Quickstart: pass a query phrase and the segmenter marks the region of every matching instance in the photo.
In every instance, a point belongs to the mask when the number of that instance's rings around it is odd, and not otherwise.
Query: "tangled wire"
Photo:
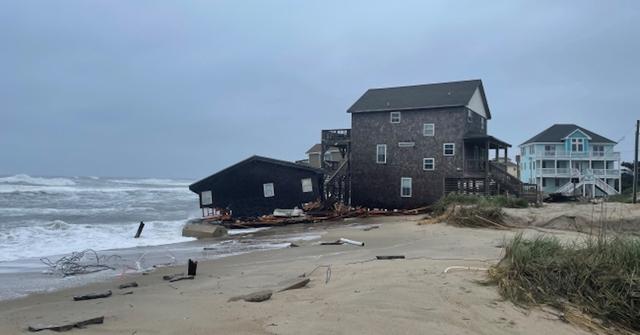
[[[40,259],[42,263],[50,267],[50,273],[58,273],[64,276],[71,276],[81,274],[93,273],[105,270],[115,270],[115,268],[104,264],[114,258],[121,258],[115,255],[109,256],[99,256],[97,252],[91,249],[87,249],[79,252],[72,252],[70,256],[65,256],[55,261],[53,261],[45,257]]]

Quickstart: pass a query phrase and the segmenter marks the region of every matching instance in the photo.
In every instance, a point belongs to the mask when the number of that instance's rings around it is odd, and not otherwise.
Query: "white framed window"
[[[431,171],[435,170],[435,162],[434,158],[423,158],[423,170],[427,171]]]
[[[313,188],[312,179],[310,178],[305,178],[301,180],[302,188],[303,193],[313,192]]]
[[[529,147],[529,154],[535,154],[535,145],[533,144],[532,143]]]
[[[405,177],[401,177],[401,197],[411,197],[412,195],[412,178]]]
[[[446,156],[454,156],[455,154],[455,143],[444,143],[443,146],[443,155]]]
[[[263,189],[264,197],[268,198],[269,197],[273,197],[275,196],[274,187],[274,183],[264,183],[263,185]]]
[[[390,115],[390,122],[393,123],[400,123],[401,119],[401,113],[399,112],[391,112]]]
[[[593,145],[592,147],[594,157],[595,156],[604,156],[604,146],[602,145]]]
[[[584,139],[580,138],[575,138],[571,139],[571,151],[576,152],[583,152],[584,150]]]
[[[205,206],[206,205],[211,205],[212,203],[212,191],[208,190],[210,191],[205,191],[201,192],[201,205]]]
[[[467,117],[467,121],[468,123],[472,123],[473,119],[473,115],[471,110],[468,110]]]
[[[435,134],[435,125],[432,123],[426,123],[424,124],[423,125],[423,136],[434,136]]]
[[[376,163],[381,164],[386,164],[387,158],[387,148],[386,144],[378,144],[376,147]]]

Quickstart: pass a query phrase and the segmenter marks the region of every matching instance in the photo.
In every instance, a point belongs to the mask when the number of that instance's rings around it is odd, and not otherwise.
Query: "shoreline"
[[[158,269],[146,275],[137,274],[50,293],[40,293],[0,304],[0,333],[12,334],[26,332],[27,324],[105,315],[104,325],[90,325],[82,331],[87,334],[184,334],[238,333],[247,334],[281,334],[422,333],[537,334],[551,331],[572,334],[588,334],[582,330],[557,320],[538,310],[531,310],[526,314],[499,296],[495,287],[476,284],[485,277],[482,272],[460,271],[443,274],[443,270],[450,266],[467,266],[486,267],[497,262],[502,255],[501,242],[521,231],[526,234],[539,234],[533,230],[502,231],[453,227],[443,224],[417,225],[418,216],[355,219],[323,227],[326,231],[321,240],[331,241],[343,237],[366,242],[364,247],[349,245],[319,245],[314,241],[301,242],[300,247],[256,252],[199,262],[197,275],[194,280],[169,283],[161,279],[162,275],[186,271],[186,265]],[[311,271],[321,265],[329,265],[331,269],[328,282],[326,269],[321,268],[309,276],[311,280],[307,287],[274,294],[270,300],[261,303],[227,302],[230,297],[277,287],[278,283]],[[103,291],[109,289],[115,293],[111,298],[76,302],[71,300],[74,295]],[[133,294],[123,295],[117,284],[136,280],[140,286],[131,290]],[[405,260],[374,261],[376,255],[405,255]],[[365,231],[362,225],[376,225],[380,228]],[[579,236],[564,231],[563,236]]]

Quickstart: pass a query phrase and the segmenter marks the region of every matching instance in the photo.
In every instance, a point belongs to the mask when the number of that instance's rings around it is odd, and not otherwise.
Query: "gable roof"
[[[466,81],[460,81],[408,86],[370,89],[365,92],[346,112],[350,113],[426,109],[460,107],[467,106],[473,95],[478,88],[481,92],[483,103],[487,113],[487,119],[491,118],[483,86],[481,80],[468,80]]]
[[[320,154],[322,149],[322,145],[320,143],[316,143],[318,144],[313,145],[310,149],[305,152],[305,154],[314,154],[312,153]],[[339,152],[339,150],[337,147],[333,146],[328,146],[326,153],[327,152]]]
[[[562,142],[566,137],[579,130],[591,138],[592,143],[611,143],[615,144],[618,143],[577,125],[573,124],[555,124],[543,131],[521,144],[521,145],[538,142]]]
[[[282,166],[290,168],[304,170],[315,173],[320,174],[324,174],[324,171],[312,167],[307,165],[299,164],[287,161],[281,160],[255,155],[239,162],[221,170],[190,185],[189,188],[192,191],[198,193],[197,190],[202,183],[211,181],[216,179],[223,175],[224,173],[250,163],[253,162],[263,162]]]

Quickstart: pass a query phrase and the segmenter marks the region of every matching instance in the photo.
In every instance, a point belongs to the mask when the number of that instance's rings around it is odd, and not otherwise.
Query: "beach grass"
[[[501,295],[517,304],[526,305],[546,304],[565,310],[570,307],[607,322],[611,322],[625,329],[640,330],[640,239],[628,237],[619,237],[594,236],[578,241],[563,243],[554,237],[544,235],[527,240],[520,233],[507,243],[504,258],[489,270],[490,282],[497,284]]]

